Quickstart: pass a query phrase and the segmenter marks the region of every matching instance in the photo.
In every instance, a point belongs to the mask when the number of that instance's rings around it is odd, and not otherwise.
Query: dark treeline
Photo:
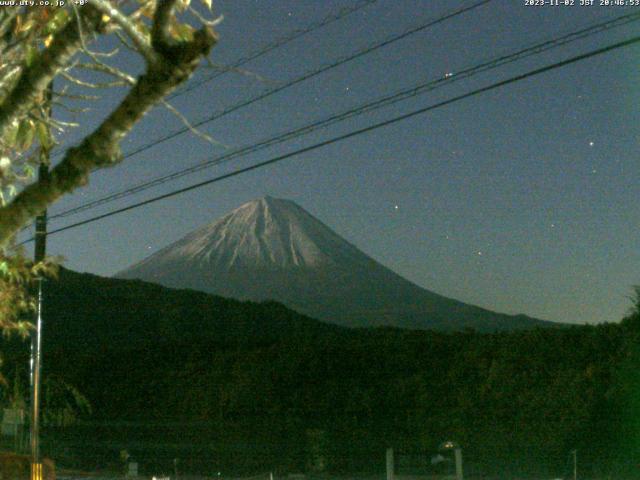
[[[90,402],[93,413],[80,415],[78,423],[63,428],[51,422],[45,429],[46,447],[59,461],[84,467],[109,466],[117,462],[117,453],[125,448],[148,469],[171,471],[173,458],[179,458],[181,470],[210,474],[216,471],[239,473],[280,472],[383,473],[385,448],[393,447],[400,455],[430,457],[445,439],[461,443],[468,472],[488,475],[561,476],[570,472],[570,451],[577,449],[582,477],[640,478],[640,370],[640,315],[637,310],[620,323],[489,334],[468,331],[450,334],[392,329],[349,330],[312,321],[274,303],[237,302],[190,291],[170,290],[140,282],[114,280],[63,272],[61,281],[48,286],[45,337],[45,372],[75,386]],[[22,355],[15,345],[9,352],[5,368]]]

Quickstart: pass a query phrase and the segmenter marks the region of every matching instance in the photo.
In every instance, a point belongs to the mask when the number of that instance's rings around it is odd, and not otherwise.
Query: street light
[[[463,480],[462,455],[462,451],[460,446],[454,441],[449,440],[440,444],[439,450],[444,451],[454,451],[455,464],[456,474],[456,480]]]

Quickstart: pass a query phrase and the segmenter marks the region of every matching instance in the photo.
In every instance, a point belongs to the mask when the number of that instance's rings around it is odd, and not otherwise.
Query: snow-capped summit
[[[367,262],[368,258],[295,203],[291,201],[267,196],[242,205],[218,220],[196,230],[131,269],[137,269],[146,264],[171,263],[175,261],[195,263],[217,270],[229,271],[240,268],[277,269],[295,267],[316,267],[341,264],[349,261]]]
[[[546,323],[523,316],[510,316],[496,313],[441,296],[411,283],[369,257],[294,202],[267,196],[243,205],[217,220],[196,230],[179,240],[118,274],[119,278],[136,278],[176,288],[190,288],[229,297],[253,300],[277,300],[298,311],[319,319],[347,326],[363,326],[386,325],[410,328],[432,328],[454,330],[470,327],[482,330],[498,330],[528,327]]]

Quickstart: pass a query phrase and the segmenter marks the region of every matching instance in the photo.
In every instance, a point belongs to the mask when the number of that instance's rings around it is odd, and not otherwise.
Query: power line
[[[349,118],[379,109],[438,88],[531,56],[550,50],[587,37],[640,19],[640,11],[598,23],[554,39],[535,44],[515,52],[495,58],[474,66],[463,69],[453,74],[413,86],[376,100],[311,123],[293,130],[271,137],[216,157],[211,158],[192,166],[142,183],[64,211],[49,217],[52,219],[70,216],[143,191],[196,172],[231,160],[309,133]]]
[[[439,24],[491,2],[493,0],[480,0],[474,4],[454,10],[440,17],[404,31],[387,39],[364,48],[352,54],[340,58],[332,63],[306,73],[296,78],[248,99],[241,101],[191,125],[191,128],[185,127],[168,134],[131,151],[125,154],[123,158],[128,158],[189,131],[193,128],[199,127],[261,100],[330,70],[394,43],[407,37]]]
[[[630,39],[575,56],[568,59],[515,76],[492,84],[413,111],[360,129],[355,130],[289,153],[277,156],[265,161],[201,182],[118,209],[50,231],[47,235],[51,235],[84,225],[121,213],[215,183],[251,171],[339,142],[437,109],[480,94],[556,69],[602,54],[640,42],[640,35]],[[33,238],[21,242],[21,244],[31,242]]]
[[[288,35],[269,44],[245,57],[242,57],[234,62],[222,71],[215,73],[197,81],[192,81],[184,88],[171,94],[167,99],[171,99],[184,94],[195,89],[204,84],[226,73],[232,69],[240,67],[251,61],[287,44],[294,40],[345,17],[376,2],[378,0],[361,0],[354,5],[340,9],[338,12],[329,15],[317,22],[310,25],[303,29],[295,30]]]
[[[298,29],[291,32],[289,34],[266,45],[245,57],[239,58],[222,70],[197,81],[192,81],[183,88],[169,95],[165,100],[170,100],[189,92],[210,81],[228,72],[238,68],[249,62],[269,53],[303,36],[348,16],[378,1],[379,0],[360,0],[353,5],[339,9],[336,13],[329,14],[318,22],[313,23],[302,29]],[[58,149],[52,155],[56,157],[63,153],[64,149]]]
[[[480,0],[474,4],[454,10],[442,16],[406,30],[401,33],[388,38],[367,47],[347,56],[343,57],[332,63],[306,73],[282,85],[229,107],[211,116],[192,124],[191,128],[196,128],[215,120],[246,106],[268,97],[290,87],[351,61],[412,35],[479,7],[493,0]],[[124,154],[123,159],[129,158],[152,147],[190,131],[189,126],[168,134],[144,145]],[[67,216],[67,211],[51,217]]]

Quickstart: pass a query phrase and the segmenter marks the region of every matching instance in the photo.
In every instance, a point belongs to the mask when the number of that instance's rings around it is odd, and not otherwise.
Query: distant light
[[[445,74],[444,78],[446,79],[451,77],[455,74],[451,72],[449,72]]]
[[[439,450],[444,450],[459,449],[460,447],[456,442],[452,441],[446,441],[442,443],[441,443],[439,447]]]
[[[398,210],[399,208],[398,204],[397,206],[396,204],[394,207],[395,210]]]
[[[592,141],[590,141],[589,144],[590,147],[593,147],[594,146],[594,142]]]

